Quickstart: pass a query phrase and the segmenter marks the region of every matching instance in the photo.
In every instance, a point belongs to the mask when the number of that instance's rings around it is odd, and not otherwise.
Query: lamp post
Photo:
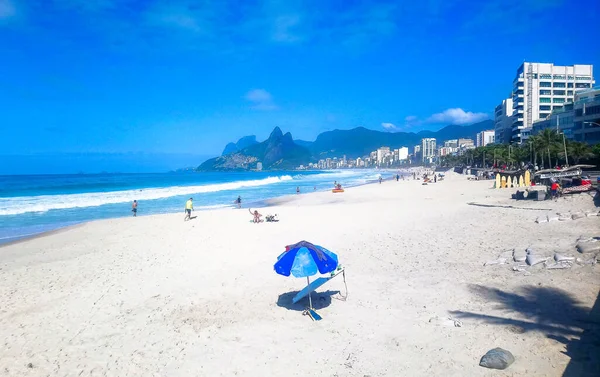
[[[566,166],[568,167],[569,166],[567,152],[566,141],[564,132],[561,133],[563,137],[563,142],[565,157]]]

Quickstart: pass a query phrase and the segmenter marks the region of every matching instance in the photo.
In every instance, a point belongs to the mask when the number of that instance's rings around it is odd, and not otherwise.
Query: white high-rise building
[[[486,130],[480,132],[476,134],[476,147],[482,147],[495,142],[495,131],[493,130]]]
[[[520,143],[527,139],[531,130],[534,121],[545,118],[550,115],[552,111],[562,109],[565,103],[573,102],[575,91],[591,88],[595,82],[593,78],[593,65],[556,66],[551,63],[533,63],[525,62],[518,68],[516,76],[513,82],[513,108],[511,141]]]
[[[390,148],[388,147],[381,147],[376,150],[377,156],[377,163],[382,165],[384,157],[388,156],[390,153]]]
[[[435,157],[436,147],[436,139],[434,138],[424,138],[421,143],[422,161],[428,163],[432,162],[433,158]]]
[[[502,101],[502,103],[495,107],[495,113],[494,123],[495,127],[495,142],[499,144],[507,144],[511,142],[512,136],[512,125],[513,105],[513,101],[511,97]]]
[[[408,148],[406,147],[401,147],[400,149],[399,147],[398,156],[399,160],[407,160],[408,158]]]

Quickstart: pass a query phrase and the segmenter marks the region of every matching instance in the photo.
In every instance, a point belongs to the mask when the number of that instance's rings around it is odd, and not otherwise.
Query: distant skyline
[[[596,0],[492,0],[484,2],[429,0],[404,4],[396,1],[279,1],[271,0],[237,1],[25,0],[0,0],[0,108],[2,131],[0,155],[77,155],[112,156],[111,171],[132,171],[133,166],[117,156],[172,156],[174,161],[219,155],[225,144],[246,135],[255,135],[263,141],[276,125],[296,139],[312,140],[323,131],[363,126],[374,130],[416,132],[425,129],[436,130],[449,124],[468,124],[493,117],[493,108],[509,95],[516,70],[523,61],[548,62],[559,65],[590,64],[600,68],[600,51],[593,43],[593,27],[600,18],[600,3]],[[143,157],[144,171],[163,168]],[[19,169],[19,159],[11,160],[11,170]]]

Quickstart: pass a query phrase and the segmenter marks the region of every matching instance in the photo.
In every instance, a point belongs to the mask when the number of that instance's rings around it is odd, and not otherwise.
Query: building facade
[[[378,164],[382,164],[384,160],[384,158],[390,155],[390,148],[388,147],[381,147],[377,149],[376,154],[377,162]]]
[[[513,82],[513,108],[511,141],[520,143],[526,140],[532,128],[535,121],[549,117],[553,110],[560,110],[566,103],[573,102],[576,90],[583,90],[591,88],[595,82],[593,78],[593,65],[556,66],[551,63],[533,63],[525,62],[518,68],[516,76]]]
[[[600,143],[600,87],[577,93],[574,105],[574,115],[573,136],[574,140],[593,144]]]
[[[436,155],[436,139],[434,138],[425,138],[421,140],[421,145],[422,161],[425,163],[431,163],[435,157]]]
[[[513,104],[512,98],[508,98],[504,100],[503,99],[502,103],[496,106],[494,114],[494,123],[495,141],[496,143],[505,144],[510,143],[512,138],[512,126]]]
[[[476,147],[482,147],[495,142],[495,131],[493,130],[486,130],[480,132],[476,134]]]

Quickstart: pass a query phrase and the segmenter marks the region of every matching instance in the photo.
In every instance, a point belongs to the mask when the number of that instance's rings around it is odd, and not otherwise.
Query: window
[[[565,101],[565,99],[563,98],[553,98],[553,103],[564,103]]]
[[[547,105],[540,105],[539,108],[540,111],[547,111],[551,110],[551,106]]]
[[[551,79],[552,77],[552,75],[550,74],[540,74],[539,78],[540,77],[542,79]]]
[[[517,95],[523,95],[524,93],[525,92],[521,89],[518,90],[514,93]]]
[[[571,95],[569,96],[573,95],[573,90],[568,90],[567,93],[567,95]]]
[[[542,103],[551,103],[551,98],[548,98],[540,97],[539,102]]]
[[[568,83],[567,86],[569,88],[573,88],[573,83]]]
[[[565,95],[565,90],[554,90],[554,93],[552,94],[557,95]]]
[[[551,114],[549,113],[540,113],[539,115],[541,119],[543,119],[549,116]]]
[[[574,80],[574,76],[572,75],[568,75],[568,80]]]
[[[541,95],[551,95],[551,90],[540,90],[539,93]]]
[[[590,88],[590,84],[588,83],[578,83],[574,86],[577,88]]]
[[[554,85],[555,88],[565,88],[566,84],[564,83],[555,82]]]
[[[553,78],[556,79],[565,80],[566,78],[566,76],[564,75],[554,75]]]
[[[550,82],[540,82],[540,85],[538,86],[543,87],[551,87],[552,85],[552,83]]]
[[[576,76],[575,79],[576,81],[583,80],[591,80],[591,78],[586,76]]]
[[[553,106],[553,110],[561,110],[563,107],[564,106]]]

